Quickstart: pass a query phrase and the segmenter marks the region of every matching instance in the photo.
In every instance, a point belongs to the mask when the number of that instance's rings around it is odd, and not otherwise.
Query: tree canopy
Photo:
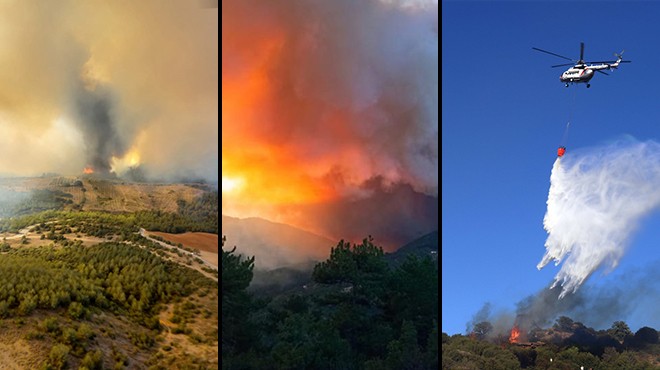
[[[331,251],[329,258],[315,266],[308,284],[268,299],[243,295],[251,277],[254,258],[237,257],[235,248],[223,253],[223,368],[342,369],[436,369],[438,365],[438,305],[437,301],[438,275],[437,266],[431,258],[412,257],[392,270],[385,260],[382,248],[374,244],[373,238],[369,237],[357,245],[341,240]],[[230,302],[225,308],[226,294]]]

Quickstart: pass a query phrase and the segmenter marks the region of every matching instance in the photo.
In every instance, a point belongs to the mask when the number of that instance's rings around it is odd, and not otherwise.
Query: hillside
[[[421,258],[427,256],[431,257],[437,264],[438,255],[437,257],[439,243],[438,236],[438,231],[434,231],[410,242],[397,249],[395,252],[386,254],[386,260],[394,266],[398,266],[406,259],[408,255],[414,255]]]
[[[17,205],[21,214],[36,210],[51,209],[58,205],[65,209],[86,210],[96,210],[112,212],[133,212],[143,210],[158,210],[168,212],[177,212],[181,201],[189,203],[211,189],[205,184],[170,184],[136,183],[128,182],[117,179],[110,179],[86,175],[78,177],[46,176],[26,178],[0,178],[0,194],[3,194],[5,199],[14,200],[13,205]]]
[[[292,265],[303,264],[313,261],[319,261],[328,257],[331,247],[335,246],[336,242],[326,238],[289,225],[273,222],[259,218],[249,218],[241,219],[222,215],[222,235],[227,236],[227,244],[225,248],[237,246],[237,253],[249,256],[256,256],[255,269],[269,270]]]
[[[299,291],[305,285],[311,282],[311,275],[315,264],[328,258],[331,248],[335,247],[338,243],[312,233],[287,225],[258,218],[239,219],[222,215],[222,234],[227,237],[227,244],[232,247],[237,245],[237,252],[246,256],[256,256],[253,280],[250,285],[250,291],[256,294],[272,296],[289,291]],[[384,258],[393,268],[404,262],[409,254],[422,258],[429,255],[437,264],[438,232],[434,231],[402,246],[392,253],[386,253]]]
[[[251,254],[247,253],[250,256],[257,256],[255,264],[254,276],[249,289],[256,294],[271,296],[286,292],[298,292],[312,281],[312,272],[316,263],[323,259],[315,260],[310,260],[272,268],[262,267],[259,263],[258,253]],[[438,238],[438,232],[434,231],[410,242],[402,246],[392,253],[384,253],[384,259],[392,269],[400,266],[411,255],[419,258],[430,257],[437,264]],[[332,247],[336,247],[336,242]],[[236,251],[240,251],[239,247]]]

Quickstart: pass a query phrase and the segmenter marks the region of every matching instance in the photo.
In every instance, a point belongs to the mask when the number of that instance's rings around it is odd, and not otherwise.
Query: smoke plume
[[[616,321],[626,321],[632,329],[644,326],[660,327],[660,309],[657,304],[660,293],[660,272],[657,268],[657,261],[635,271],[626,271],[612,276],[598,284],[588,283],[581,289],[560,299],[561,289],[557,287],[552,288],[548,286],[538,292],[523,299],[517,303],[515,312],[494,309],[490,303],[486,303],[473,317],[467,325],[467,333],[471,332],[477,323],[487,321],[493,325],[492,337],[508,334],[514,324],[518,325],[524,333],[535,328],[548,328],[561,316],[566,316],[576,321],[597,329],[607,329]]]
[[[184,174],[217,181],[218,79],[218,9],[206,6],[197,1],[83,1],[63,0],[56,3],[28,1],[1,1],[0,4],[0,112],[0,173],[16,175],[38,175],[44,172],[56,172],[66,175],[79,175],[85,166],[92,166],[100,172],[121,171],[133,165],[143,165],[154,176],[169,178]]]
[[[439,204],[437,198],[417,192],[409,184],[398,184],[385,187],[381,178],[367,180],[360,189],[369,193],[370,195],[355,199],[340,198],[334,201],[289,208],[299,211],[301,216],[297,217],[293,211],[289,217],[292,222],[301,227],[310,229],[319,228],[327,235],[336,236],[356,242],[360,241],[369,235],[374,236],[374,242],[388,251],[392,251],[410,241],[438,228],[437,219]]]
[[[438,173],[438,58],[437,3],[419,4],[376,0],[354,1],[345,0],[331,1],[314,0],[238,1],[222,1],[222,115],[222,172],[228,183],[241,183],[242,189],[223,193],[223,213],[241,217],[256,216],[297,225],[332,238],[347,237],[337,230],[360,229],[362,239],[368,234],[369,218],[343,217],[349,204],[367,203],[382,191],[394,194],[399,187],[410,187],[417,195],[432,197],[428,207],[437,209]],[[422,221],[428,212],[418,212],[410,222]],[[430,221],[435,225],[425,233],[437,228],[437,215]],[[382,211],[370,216],[387,218]],[[377,182],[380,190],[374,190],[371,182]],[[391,227],[399,218],[385,222]]]
[[[94,90],[81,89],[75,96],[76,112],[86,148],[87,160],[88,164],[92,166],[93,170],[98,172],[108,174],[111,170],[110,158],[114,157],[119,157],[123,156],[125,150],[124,145],[117,133],[114,121],[113,112],[114,105],[109,92],[99,87]]]
[[[556,265],[564,261],[551,287],[562,286],[557,298],[563,298],[569,293],[575,292],[592,273],[602,267],[614,269],[624,254],[632,234],[637,228],[642,217],[660,206],[660,144],[652,141],[638,142],[631,139],[580,152],[570,153],[556,161],[553,167],[544,225],[548,233],[545,255],[537,267],[540,269],[554,260]]]
[[[660,323],[660,310],[657,305],[657,300],[660,296],[660,272],[657,268],[657,262],[636,271],[630,271],[614,276],[600,284],[589,284],[573,294],[567,294],[564,298],[558,299],[562,292],[558,287],[553,288],[547,287],[537,293],[522,300],[517,304],[516,323],[526,330],[532,329],[536,327],[544,328],[551,324],[560,316],[565,316],[591,327],[603,329],[609,327],[616,321],[626,320],[633,327],[647,326],[658,327]]]

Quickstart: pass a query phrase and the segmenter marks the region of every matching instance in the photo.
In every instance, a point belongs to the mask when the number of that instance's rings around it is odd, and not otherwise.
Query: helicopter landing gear
[[[586,87],[589,88],[590,88],[590,84],[587,84]]]
[[[567,84],[566,82],[565,87],[567,87],[568,89],[569,85],[568,82]]]

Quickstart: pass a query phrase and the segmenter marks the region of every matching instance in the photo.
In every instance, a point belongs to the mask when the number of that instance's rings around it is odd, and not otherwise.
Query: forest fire
[[[92,174],[94,173],[94,169],[90,166],[83,168],[83,173],[86,174]]]
[[[509,338],[509,342],[512,344],[518,343],[520,335],[520,331],[517,325],[514,325],[512,329],[511,328],[511,333]]]
[[[398,246],[436,227],[438,146],[437,93],[437,19],[435,7],[398,7],[383,1],[349,2],[269,2],[246,1],[223,2],[222,47],[222,157],[222,211],[225,215],[242,218],[257,217],[288,224],[326,237],[359,240],[367,233],[375,233],[380,243]],[[350,20],[339,14],[355,14]],[[290,14],[306,14],[302,17],[291,17]],[[415,50],[411,54],[399,50]],[[366,215],[356,214],[355,208]]]

